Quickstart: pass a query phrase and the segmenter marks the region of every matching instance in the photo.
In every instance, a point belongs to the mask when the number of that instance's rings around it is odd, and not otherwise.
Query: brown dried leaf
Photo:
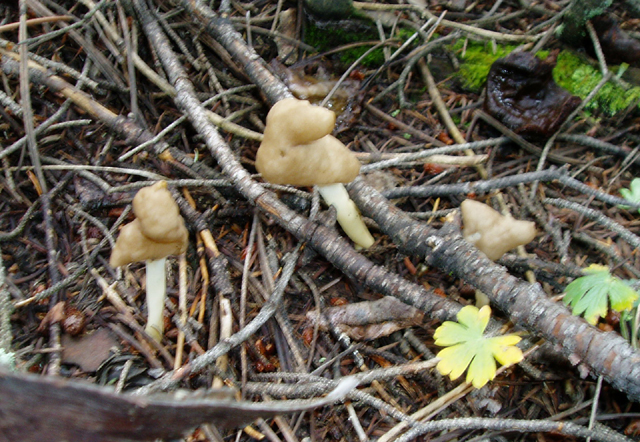
[[[77,338],[64,334],[61,340],[63,348],[62,355],[62,363],[77,364],[85,372],[95,372],[105,360],[111,355],[112,349],[118,347],[118,343],[106,329],[102,328]]]
[[[50,325],[63,321],[65,317],[65,302],[59,302],[50,309],[42,320],[37,329],[37,333],[46,333]]]

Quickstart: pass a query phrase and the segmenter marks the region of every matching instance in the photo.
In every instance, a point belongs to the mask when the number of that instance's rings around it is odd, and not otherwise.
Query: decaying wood
[[[254,403],[234,400],[232,390],[207,391],[207,396],[199,397],[197,392],[162,394],[146,397],[117,394],[110,388],[58,378],[16,374],[0,369],[0,441],[13,442],[59,441],[114,442],[155,440],[159,438],[177,438],[204,422],[223,427],[240,426],[260,417],[264,418],[305,410],[330,404],[338,400],[354,386],[357,381],[352,382],[349,387],[338,394],[330,394],[324,398],[307,400],[277,401],[266,403]]]

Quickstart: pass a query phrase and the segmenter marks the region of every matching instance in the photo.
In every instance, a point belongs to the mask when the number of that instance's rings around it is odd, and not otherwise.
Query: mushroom
[[[461,203],[462,218],[464,223],[463,236],[466,240],[474,245],[490,259],[495,261],[508,251],[532,241],[536,234],[535,222],[516,220],[510,215],[503,215],[489,206],[478,201],[467,199]],[[483,293],[476,289],[476,306],[489,305],[489,298]]]
[[[335,114],[328,109],[311,105],[307,100],[285,99],[275,104],[267,115],[264,137],[256,156],[256,168],[267,182],[300,186],[310,186],[317,185],[320,193],[327,204],[335,207],[338,221],[345,233],[359,246],[365,248],[370,247],[374,241],[362,219],[354,202],[350,200],[343,183],[348,183],[357,177],[360,169],[360,163],[344,144],[330,134],[335,124]]]
[[[122,227],[110,258],[110,265],[115,268],[134,262],[146,261],[146,294],[148,317],[147,325],[145,331],[157,341],[161,340],[164,328],[163,311],[166,292],[165,270],[166,256],[183,253],[187,249],[188,233],[178,207],[167,187],[166,182],[160,181],[151,186],[140,189],[133,199],[133,209],[136,219],[132,222]]]
[[[508,251],[532,241],[536,234],[535,222],[516,220],[510,215],[503,215],[487,205],[474,200],[467,199],[461,203],[462,220],[464,224],[463,235],[465,239],[473,244],[490,259],[495,261]]]

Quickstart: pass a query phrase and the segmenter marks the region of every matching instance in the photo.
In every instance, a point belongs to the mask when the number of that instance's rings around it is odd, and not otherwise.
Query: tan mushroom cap
[[[311,105],[307,100],[285,99],[275,104],[267,115],[264,137],[256,156],[256,168],[266,181],[277,184],[286,184],[298,186],[308,186],[352,182],[357,176],[360,169],[360,162],[344,144],[330,134],[335,124],[335,113],[325,108]]]
[[[534,239],[536,232],[535,223],[527,221],[517,220],[510,216],[504,216],[489,206],[480,202],[467,199],[461,203],[462,220],[464,224],[463,237],[472,243],[490,259],[494,261],[500,258],[504,253],[517,247],[528,243]]]
[[[133,199],[133,209],[137,219],[122,228],[112,252],[110,259],[110,266],[116,267],[135,262],[160,259],[169,255],[182,253],[186,250],[188,241],[188,233],[178,207],[167,187],[166,182],[160,181],[152,186],[141,189]]]

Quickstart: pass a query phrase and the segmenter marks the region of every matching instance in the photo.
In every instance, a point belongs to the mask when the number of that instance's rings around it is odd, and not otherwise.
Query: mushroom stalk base
[[[166,292],[166,285],[165,268],[166,258],[154,260],[146,260],[146,294],[148,318],[147,324],[145,330],[152,338],[159,342],[161,341],[164,327],[164,319],[163,315]]]
[[[374,239],[366,227],[354,202],[350,199],[347,191],[343,184],[318,185],[318,189],[320,194],[328,205],[336,207],[337,220],[340,225],[349,238],[358,246],[362,248],[368,248],[374,243]]]
[[[476,303],[475,302],[476,307],[480,308],[487,305],[490,305],[490,299],[486,294],[481,291],[476,289],[475,293],[475,297]]]

